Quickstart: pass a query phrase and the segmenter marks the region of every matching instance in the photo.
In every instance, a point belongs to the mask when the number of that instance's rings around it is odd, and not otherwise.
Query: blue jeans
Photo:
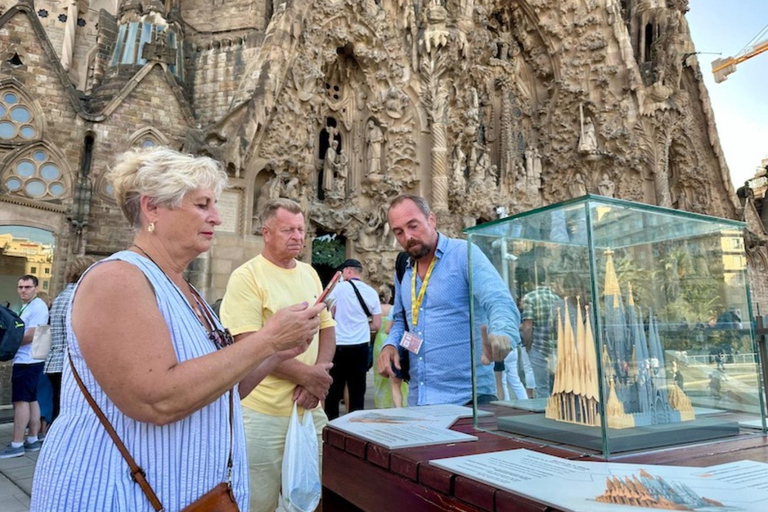
[[[551,392],[550,381],[551,375],[548,368],[547,358],[550,354],[545,354],[540,348],[533,345],[528,353],[532,368],[535,380],[535,398],[548,398]]]

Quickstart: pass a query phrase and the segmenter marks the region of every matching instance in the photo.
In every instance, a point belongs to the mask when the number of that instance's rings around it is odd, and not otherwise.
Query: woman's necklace
[[[148,259],[159,269],[188,306],[195,314],[204,330],[208,333],[208,337],[219,350],[236,342],[227,327],[223,329],[218,328],[211,312],[204,303],[195,289],[186,279],[184,280],[189,288],[197,307],[193,307],[189,300],[175,283],[144,249],[134,243],[133,246],[140,250],[144,255]],[[208,327],[205,326],[207,321]]]
[[[167,274],[153,258],[141,247],[134,243],[133,246],[140,250],[146,258],[150,260],[163,274],[166,278],[174,287],[184,300],[184,302],[188,305],[207,332],[210,332],[216,328],[212,323],[208,328],[205,324],[203,314],[200,309],[204,307],[200,302],[191,284],[185,278],[184,281],[187,285],[194,300],[194,305],[185,295],[178,286]]]

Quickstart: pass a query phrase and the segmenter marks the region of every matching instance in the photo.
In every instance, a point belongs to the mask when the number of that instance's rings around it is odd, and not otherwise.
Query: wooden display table
[[[451,429],[477,436],[478,441],[453,444],[390,450],[330,427],[324,429],[323,474],[323,512],[422,512],[455,511],[520,512],[539,511],[556,512],[553,508],[430,465],[428,460],[524,448],[568,459],[598,461],[605,460],[598,457],[585,457],[564,447],[545,446],[533,439],[513,439],[474,429],[471,418],[457,421]],[[703,467],[741,460],[768,462],[768,439],[756,434],[746,434],[721,441],[612,457],[611,462],[641,463]]]

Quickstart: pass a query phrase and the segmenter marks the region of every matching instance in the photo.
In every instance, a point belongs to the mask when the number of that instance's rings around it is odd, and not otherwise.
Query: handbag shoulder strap
[[[352,286],[354,291],[366,317],[370,318],[374,315],[371,314],[369,309],[365,303],[359,291],[352,280],[348,281]]]
[[[137,464],[98,405],[84,385],[74,365],[70,354],[69,361],[74,378],[87,401],[93,410],[118,449],[120,453],[129,466],[131,476],[135,482],[137,482],[147,497],[155,511],[159,512],[165,509],[159,499],[146,479],[146,474]]]

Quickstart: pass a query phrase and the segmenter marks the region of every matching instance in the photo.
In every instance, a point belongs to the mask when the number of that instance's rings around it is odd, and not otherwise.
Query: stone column
[[[72,64],[75,42],[77,27],[77,21],[79,12],[77,0],[73,0],[68,7],[67,20],[63,40],[63,45],[61,55],[61,62],[65,71],[69,71]]]

